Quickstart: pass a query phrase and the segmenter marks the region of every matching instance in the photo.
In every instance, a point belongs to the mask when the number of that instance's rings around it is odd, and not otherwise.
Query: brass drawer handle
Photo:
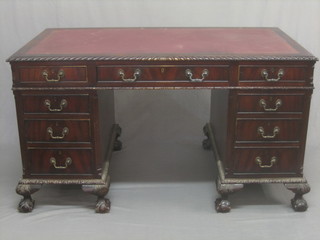
[[[260,106],[263,107],[264,111],[273,112],[278,110],[280,106],[281,107],[282,105],[282,101],[281,99],[277,99],[275,103],[275,108],[267,108],[267,104],[265,100],[263,99],[262,98],[259,102]]]
[[[69,130],[67,127],[64,127],[60,136],[54,136],[53,133],[53,129],[50,127],[47,128],[47,133],[50,135],[51,139],[64,139],[64,137],[68,134]]]
[[[270,160],[270,165],[262,165],[262,161],[261,156],[260,158],[259,156],[255,158],[255,162],[257,163],[260,168],[269,168],[273,167],[273,166],[277,161],[277,159],[274,155]]]
[[[258,134],[260,134],[262,138],[267,139],[271,139],[275,138],[278,133],[279,135],[280,129],[278,126],[274,127],[273,131],[273,135],[264,135],[265,133],[264,129],[261,125],[257,130]]]
[[[141,71],[140,69],[136,69],[133,74],[133,78],[125,78],[125,74],[123,69],[120,69],[119,72],[119,76],[121,77],[122,81],[127,82],[133,82],[137,80],[140,76],[141,75]]]
[[[67,106],[67,101],[66,99],[62,99],[60,102],[60,108],[51,108],[51,101],[48,99],[47,98],[44,102],[44,104],[48,109],[51,112],[61,112],[63,109],[64,108]]]
[[[185,73],[188,79],[192,82],[201,82],[209,75],[209,71],[206,69],[205,68],[202,72],[202,78],[197,79],[196,77],[195,79],[191,77],[193,77],[193,74],[191,70],[190,69],[186,69]]]
[[[48,71],[44,70],[42,73],[42,75],[45,79],[47,82],[59,82],[65,75],[64,71],[62,70],[63,69],[59,70],[57,75],[57,79],[48,79]]]
[[[284,75],[284,71],[283,69],[279,69],[278,74],[277,73],[278,78],[268,78],[268,71],[265,69],[264,68],[261,72],[261,76],[268,82],[278,82]]]
[[[72,164],[72,159],[69,157],[66,158],[65,165],[63,166],[57,166],[56,163],[56,159],[53,157],[51,157],[50,160],[50,164],[54,166],[54,168],[59,169],[64,169],[68,168],[68,166]]]

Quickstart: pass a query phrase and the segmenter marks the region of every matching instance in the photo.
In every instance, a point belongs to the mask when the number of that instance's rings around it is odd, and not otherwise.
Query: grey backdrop
[[[10,65],[5,62],[6,58],[45,28],[60,27],[200,27],[242,26],[251,27],[279,27],[316,56],[320,58],[320,0],[150,0],[0,0],[0,150],[0,239],[114,239],[211,239],[215,238],[234,239],[319,239],[320,202],[319,181],[320,114],[319,109],[320,96],[319,92],[320,64],[315,67],[315,86],[310,115],[308,138],[306,151],[305,174],[313,190],[305,196],[309,204],[309,210],[304,213],[294,213],[290,207],[289,201],[293,194],[280,185],[250,185],[230,198],[234,208],[230,214],[217,214],[214,210],[214,200],[217,196],[214,183],[215,173],[211,152],[201,149],[202,127],[209,119],[209,91],[204,90],[192,91],[116,91],[117,122],[121,124],[123,129],[122,140],[124,144],[123,151],[115,153],[111,165],[112,186],[108,195],[112,203],[111,214],[99,215],[93,213],[95,197],[85,194],[76,186],[45,186],[35,195],[36,207],[31,214],[21,214],[15,209],[21,197],[15,194],[15,187],[21,175],[21,164],[14,101],[11,89]]]

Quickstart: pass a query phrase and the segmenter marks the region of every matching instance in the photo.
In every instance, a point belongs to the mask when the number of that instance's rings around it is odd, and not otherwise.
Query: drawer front
[[[49,94],[47,95],[22,95],[22,104],[24,113],[82,113],[90,113],[89,102],[89,95],[62,95],[64,94],[54,95]]]
[[[233,173],[236,174],[244,173],[249,174],[279,174],[283,173],[290,174],[299,174],[301,165],[299,162],[299,148],[253,148],[251,149],[236,149],[233,158],[234,160]]]
[[[97,71],[98,81],[119,82],[130,82],[159,81],[163,82],[168,81],[193,82],[228,82],[229,76],[229,66],[225,65],[213,66],[212,65],[206,66],[194,66],[189,66],[98,66]]]
[[[293,119],[290,118],[286,119],[265,119],[261,120],[251,119],[237,119],[236,134],[236,142],[247,141],[258,141],[262,142],[271,141],[287,142],[291,141],[295,142],[299,142],[301,133],[301,129],[302,121],[301,119]]]
[[[90,120],[25,120],[25,136],[28,142],[91,142]]]
[[[240,85],[250,84],[259,85],[284,85],[282,84],[289,85],[305,85],[306,83],[308,68],[305,66],[271,66],[268,65],[264,66],[239,66],[239,79]]]
[[[91,174],[93,169],[92,167],[93,159],[93,153],[91,149],[32,149],[28,151],[29,165],[29,171],[31,175],[70,175]]]
[[[19,77],[18,81],[21,83],[30,84],[54,84],[67,83],[69,82],[74,83],[78,82],[83,83],[87,82],[87,70],[86,66],[32,66],[28,67],[19,67]]]
[[[237,97],[237,111],[241,113],[256,113],[254,112],[263,113],[302,113],[304,105],[305,99],[305,94],[295,94],[285,93],[283,94],[242,94],[244,95],[239,94]]]

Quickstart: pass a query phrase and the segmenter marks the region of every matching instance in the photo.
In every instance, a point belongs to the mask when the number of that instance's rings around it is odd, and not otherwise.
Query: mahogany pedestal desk
[[[222,196],[215,203],[217,212],[229,212],[231,207],[227,198],[229,194],[242,189],[244,184],[255,183],[282,183],[295,194],[291,202],[295,211],[305,211],[308,205],[302,196],[311,190],[303,174],[303,168],[310,101],[313,88],[313,68],[317,59],[279,29],[274,28],[93,28],[89,29],[47,29],[8,59],[12,67],[13,91],[15,96],[23,169],[23,175],[15,191],[24,197],[18,206],[21,212],[31,212],[35,203],[30,196],[43,184],[81,184],[83,190],[98,196],[96,212],[102,213],[110,211],[110,202],[105,198],[110,184],[108,169],[112,151],[121,149],[121,143],[118,139],[122,130],[114,121],[114,109],[113,90],[120,89],[212,89],[210,122],[203,127],[206,138],[203,142],[203,148],[213,150],[218,169],[217,190]]]

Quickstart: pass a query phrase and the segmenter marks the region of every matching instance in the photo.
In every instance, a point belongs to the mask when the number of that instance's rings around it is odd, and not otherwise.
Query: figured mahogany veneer
[[[236,142],[247,142],[251,141],[260,142],[266,143],[270,141],[277,142],[298,142],[301,138],[301,127],[302,121],[298,118],[238,118],[236,123],[237,127],[236,132]]]
[[[88,175],[88,177],[92,178],[92,172],[93,172],[91,160],[93,158],[93,154],[91,149],[84,149],[61,148],[57,149],[32,149],[28,150],[28,154],[30,158],[30,177],[32,178],[41,176],[42,177],[50,177],[58,175],[65,178],[86,177],[83,175]],[[56,162],[56,167],[52,164],[50,160],[54,159]],[[71,160],[68,164],[68,157]]]
[[[48,120],[42,119],[37,120],[33,119],[25,120],[25,131],[26,129],[25,137],[28,142],[87,142],[91,142],[90,120],[75,120],[65,119],[61,120],[61,119],[57,120],[53,119]]]
[[[266,92],[262,93],[257,92],[253,93],[239,93],[237,97],[237,111],[243,113],[258,113],[271,114],[278,113],[276,114],[287,113],[302,113],[304,108],[304,103],[307,97],[304,92],[284,92],[275,94],[271,92],[267,93]]]
[[[245,66],[241,65],[239,71],[239,79],[240,85],[264,85],[269,84],[273,86],[282,85],[280,86],[287,85],[293,86],[296,85],[308,85],[307,78],[308,80],[308,66],[298,65],[294,66],[284,65],[273,65],[275,66],[269,65],[261,66],[257,65]],[[278,75],[281,70],[283,71],[283,76],[280,77],[280,80],[276,81],[266,81],[262,74],[262,72],[265,70],[268,75],[267,79],[278,79],[279,77]]]
[[[299,148],[286,148],[288,147],[278,148],[265,147],[263,148],[237,148],[234,153],[234,164],[233,168],[234,170],[234,174],[239,176],[244,175],[259,176],[263,175],[267,177],[276,176],[296,176],[301,174],[300,164],[301,164],[298,160]],[[261,167],[257,161],[257,158],[260,158],[261,162]],[[272,159],[274,159],[274,163],[272,163]]]
[[[95,28],[91,29],[47,29],[8,59],[12,67],[13,87],[16,103],[23,169],[23,177],[18,185],[17,192],[25,197],[19,205],[19,211],[26,212],[33,210],[31,194],[39,189],[38,184],[81,184],[84,191],[98,195],[96,212],[104,213],[110,211],[110,202],[104,198],[108,191],[110,183],[108,171],[112,151],[121,149],[121,143],[118,139],[122,131],[114,119],[114,100],[113,91],[119,89],[212,89],[210,122],[204,128],[205,135],[209,138],[203,141],[203,148],[213,150],[218,168],[217,190],[222,195],[216,202],[216,211],[221,212],[229,212],[231,203],[227,200],[227,195],[241,189],[245,183],[282,183],[296,194],[291,204],[296,211],[307,210],[307,202],[301,197],[311,189],[303,175],[304,154],[308,121],[310,101],[313,89],[313,68],[317,59],[278,28]]]
[[[190,65],[182,66],[177,65],[169,66],[162,65],[160,66],[145,66],[137,65],[123,66],[99,66],[97,70],[97,78],[99,82],[123,82],[123,81],[119,73],[122,69],[125,75],[124,78],[132,78],[136,69],[140,69],[140,74],[135,82],[141,82],[145,81],[152,82],[168,82],[166,81],[175,82],[190,82],[190,79],[186,76],[186,72],[189,68],[192,72],[194,78],[201,78],[204,70],[208,70],[208,74],[203,81],[205,83],[209,82],[213,82],[217,83],[222,82],[227,83],[230,77],[230,70],[229,66],[225,65],[217,66],[208,65],[194,66]]]
[[[23,94],[21,99],[23,106],[23,112],[26,114],[33,114],[40,113],[38,114],[44,113],[43,114],[47,113],[54,114],[63,114],[67,113],[68,114],[72,113],[77,114],[83,114],[90,113],[90,109],[89,94],[77,94],[79,95],[68,93],[70,94],[52,94],[52,91],[47,93],[27,94]]]
[[[68,66],[63,65],[59,66],[37,66],[19,67],[19,83],[30,84],[47,84],[59,82],[59,84],[64,84],[69,82],[75,83],[79,82],[80,83],[87,82],[87,70],[86,66]]]

